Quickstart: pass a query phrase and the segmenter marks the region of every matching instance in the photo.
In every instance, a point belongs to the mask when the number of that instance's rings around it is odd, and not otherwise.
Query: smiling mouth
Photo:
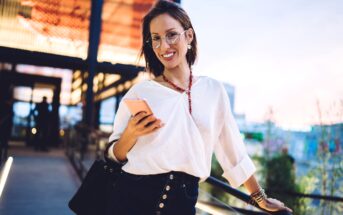
[[[173,52],[166,54],[162,54],[162,57],[166,59],[170,59],[171,58],[175,55],[175,52]]]

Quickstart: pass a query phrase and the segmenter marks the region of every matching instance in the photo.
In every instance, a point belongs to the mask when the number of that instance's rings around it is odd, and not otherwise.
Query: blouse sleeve
[[[114,123],[113,125],[113,129],[112,133],[109,138],[109,142],[112,142],[119,139],[122,133],[126,127],[131,116],[131,114],[126,106],[122,100],[119,105],[119,107],[115,115]]]
[[[219,139],[216,144],[214,150],[216,157],[224,172],[222,176],[230,182],[231,186],[236,188],[243,184],[256,170],[255,166],[251,159],[248,155],[243,141],[237,125],[231,111],[230,106],[230,102],[227,94],[223,85],[221,83],[221,92],[219,106],[221,117],[223,120],[219,135]]]
[[[109,143],[111,143],[111,145],[108,152],[108,157],[114,160],[114,161],[118,161],[113,152],[113,148],[116,143],[120,139],[121,135],[125,129],[131,116],[131,114],[129,110],[123,101],[124,98],[134,98],[133,95],[132,91],[129,91],[123,98],[120,103],[117,112],[116,111],[113,127],[113,131],[109,138]]]

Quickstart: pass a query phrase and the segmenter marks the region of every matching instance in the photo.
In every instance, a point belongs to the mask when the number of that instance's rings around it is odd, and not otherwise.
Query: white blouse
[[[132,149],[127,153],[127,163],[123,166],[123,170],[133,174],[144,175],[165,173],[171,171],[181,171],[200,178],[202,182],[210,175],[212,154],[215,152],[216,157],[224,171],[223,175],[230,183],[234,187],[238,187],[243,183],[254,173],[256,169],[252,161],[248,155],[241,136],[230,109],[230,104],[228,96],[222,84],[218,81],[208,77],[200,76],[195,82],[192,87],[191,95],[192,99],[192,115],[190,115],[188,105],[188,98],[186,93],[181,93],[162,85],[155,81],[151,80],[147,80],[134,85],[126,94],[123,98],[142,98],[146,99],[154,114],[158,118],[166,125],[152,133],[138,138],[136,143]],[[113,131],[109,139],[110,142],[119,139],[127,125],[131,115],[125,103],[121,102],[115,117]],[[109,151],[109,156],[116,161],[113,151],[114,142]]]

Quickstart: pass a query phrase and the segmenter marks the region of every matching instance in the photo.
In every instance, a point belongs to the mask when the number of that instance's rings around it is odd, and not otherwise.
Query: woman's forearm
[[[133,136],[126,128],[117,142],[113,148],[113,153],[117,160],[121,162],[126,161],[127,157],[127,154],[136,143],[137,141],[137,137]]]
[[[259,192],[260,186],[257,181],[254,175],[253,175],[244,183],[244,186],[248,191],[250,194],[257,192],[258,190]]]
[[[252,197],[260,207],[266,208],[267,201],[267,197],[265,194],[263,188],[261,191],[261,188],[254,175],[252,175],[244,184],[245,188],[247,189],[250,194],[250,195],[254,195]]]

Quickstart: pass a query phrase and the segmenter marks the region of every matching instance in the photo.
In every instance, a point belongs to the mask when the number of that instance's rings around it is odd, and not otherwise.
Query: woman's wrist
[[[252,200],[260,206],[264,205],[266,204],[267,196],[265,193],[264,189],[260,187],[259,188],[259,189],[251,194],[250,197],[251,195]]]
[[[135,144],[137,140],[137,139],[130,130],[126,128],[123,132],[121,136],[114,147],[113,148],[113,153],[116,158],[121,162],[125,162],[127,158],[126,157],[127,154]]]

